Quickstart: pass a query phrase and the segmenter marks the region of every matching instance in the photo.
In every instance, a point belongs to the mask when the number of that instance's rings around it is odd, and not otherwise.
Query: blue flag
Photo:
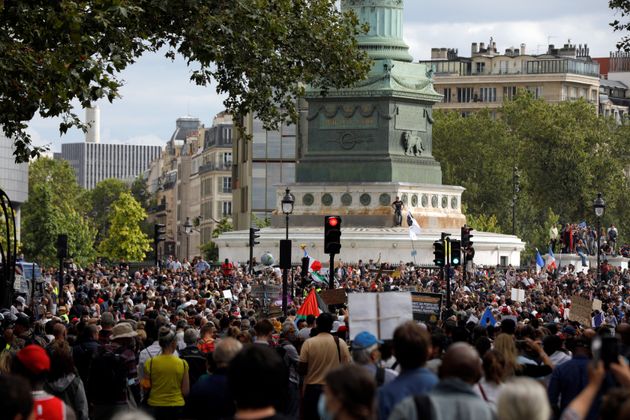
[[[491,307],[487,307],[481,318],[479,325],[483,327],[487,327],[489,325],[495,326],[496,322],[496,321],[492,313]]]
[[[536,265],[541,268],[543,268],[545,265],[544,261],[539,251],[537,249],[536,251]]]

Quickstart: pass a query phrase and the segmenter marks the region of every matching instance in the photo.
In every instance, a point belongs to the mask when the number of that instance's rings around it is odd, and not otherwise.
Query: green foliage
[[[217,224],[213,230],[212,235],[213,238],[218,238],[221,234],[225,232],[232,231],[233,229],[233,225],[231,219],[227,218],[223,218]]]
[[[55,243],[58,234],[67,234],[69,241],[69,254],[77,264],[82,265],[92,261],[95,255],[94,244],[96,233],[85,213],[85,201],[72,169],[66,161],[41,158],[32,163],[29,168],[29,199],[22,206],[22,238],[23,251],[27,260],[34,260],[46,266],[57,264]]]
[[[260,218],[258,217],[254,214],[252,214],[252,225],[262,229],[263,228],[269,227],[271,224],[271,219],[269,218]]]
[[[630,162],[629,147],[630,139],[628,127],[618,126],[610,119],[598,116],[594,106],[582,100],[550,104],[541,99],[535,99],[529,94],[521,91],[514,100],[505,103],[494,119],[489,112],[480,112],[464,118],[455,113],[436,112],[434,128],[434,153],[444,169],[444,183],[465,186],[463,201],[467,208],[469,221],[483,225],[494,215],[497,229],[503,232],[511,232],[512,216],[512,167],[519,167],[521,188],[516,205],[516,233],[528,243],[529,249],[525,255],[531,254],[535,247],[545,250],[548,242],[548,230],[551,223],[587,221],[590,225],[595,223],[592,203],[598,191],[602,192],[607,202],[607,209],[603,223],[620,225],[620,235],[630,232],[630,211],[625,204],[630,197],[627,178],[624,173]]]
[[[204,257],[204,259],[210,262],[214,262],[218,260],[219,256],[219,250],[217,246],[213,241],[209,241],[201,246],[200,249]]]
[[[137,176],[131,185],[131,193],[133,196],[141,205],[146,211],[150,208],[151,195],[148,190],[147,179],[142,175]]]
[[[503,233],[500,226],[498,225],[498,221],[495,215],[488,216],[483,214],[475,216],[476,215],[467,215],[467,225],[473,229],[478,231],[499,233]]]
[[[144,259],[147,252],[151,250],[151,242],[149,238],[141,229],[141,222],[145,220],[147,215],[145,211],[129,192],[122,192],[117,200],[112,204],[109,216],[110,228],[108,234],[101,243],[99,247],[99,252],[104,256],[114,261],[124,260],[127,261],[140,261]]]
[[[630,29],[630,21],[627,19],[630,15],[630,0],[609,0],[609,7],[614,10],[619,19],[615,19],[610,25],[615,31],[626,32]],[[624,35],[616,45],[617,49],[622,49],[626,51],[630,51],[630,36]]]
[[[252,110],[270,129],[288,117],[297,120],[295,98],[302,94],[305,84],[323,89],[348,85],[365,77],[371,65],[365,53],[357,49],[356,36],[365,31],[354,15],[339,13],[333,0],[258,0],[212,1],[171,0],[105,1],[85,0],[33,1],[0,2],[0,9],[3,29],[0,33],[0,49],[2,53],[0,87],[0,125],[7,137],[13,139],[16,161],[26,161],[38,155],[41,149],[33,145],[26,130],[28,122],[37,114],[43,117],[62,116],[60,132],[65,133],[72,125],[86,129],[72,109],[74,103],[86,107],[103,97],[112,102],[118,95],[122,82],[118,77],[119,73],[144,53],[165,48],[167,57],[183,56],[192,66],[191,80],[200,85],[215,83],[217,92],[226,94],[225,107],[232,115],[243,116]]]
[[[119,199],[122,193],[129,192],[129,188],[125,182],[117,179],[106,179],[96,184],[94,189],[85,192],[85,199],[89,204],[89,210],[88,214],[93,221],[97,229],[96,245],[98,245],[108,233],[110,226],[109,215],[111,211],[113,203]]]

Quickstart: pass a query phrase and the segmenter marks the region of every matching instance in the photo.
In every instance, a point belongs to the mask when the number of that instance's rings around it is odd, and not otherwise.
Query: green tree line
[[[148,205],[146,184],[142,178],[137,178],[131,186],[117,179],[108,179],[100,182],[91,190],[84,190],[78,184],[73,170],[66,161],[41,158],[31,163],[29,170],[29,197],[22,207],[22,222],[21,249],[27,260],[33,260],[45,266],[56,265],[56,240],[58,234],[68,234],[69,256],[80,265],[91,263],[98,256],[114,260],[143,260],[151,244],[144,225],[147,216],[146,209]]]
[[[517,166],[520,173],[520,191],[517,195],[516,210],[516,232],[527,244],[525,259],[532,256],[538,247],[543,253],[547,248],[549,227],[554,223],[577,223],[583,220],[595,227],[596,221],[592,204],[598,192],[602,192],[607,205],[602,225],[613,223],[619,228],[621,242],[630,240],[630,209],[627,204],[630,197],[629,181],[626,174],[630,164],[630,128],[626,125],[618,125],[612,119],[599,116],[595,107],[584,100],[569,101],[553,104],[534,98],[526,92],[521,92],[514,100],[506,102],[494,113],[487,110],[463,116],[455,112],[436,112],[433,136],[435,156],[443,167],[443,183],[466,187],[463,198],[469,222],[474,228],[506,233],[512,233],[513,168]]]

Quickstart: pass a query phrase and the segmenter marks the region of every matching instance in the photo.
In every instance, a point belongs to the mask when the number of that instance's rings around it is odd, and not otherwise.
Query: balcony
[[[199,171],[198,169],[199,174],[207,173],[210,172],[231,171],[232,169],[232,163],[225,163],[217,164],[210,162],[212,163],[207,163],[199,166]]]

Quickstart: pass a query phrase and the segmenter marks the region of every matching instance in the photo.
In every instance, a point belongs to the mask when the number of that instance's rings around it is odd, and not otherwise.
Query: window
[[[222,192],[225,193],[231,193],[232,189],[232,181],[231,177],[222,177],[222,186],[223,184]]]
[[[225,152],[227,153],[223,153],[223,164],[226,166],[230,166],[232,163],[232,153],[230,152]]]
[[[503,89],[503,99],[506,100],[512,100],[516,97],[517,91],[517,87],[515,86],[504,86]]]
[[[222,201],[222,216],[225,217],[227,216],[231,216],[232,212],[232,202],[228,201],[224,201],[223,203]]]
[[[480,89],[480,101],[483,102],[496,102],[496,88],[492,87],[483,87],[481,88]]]
[[[485,71],[485,63],[483,62],[477,62],[476,65],[476,73],[479,74],[483,74]]]
[[[472,100],[473,96],[473,88],[469,87],[465,88],[457,88],[457,96],[458,102],[463,103],[469,102]]]
[[[533,94],[534,98],[538,99],[543,97],[543,87],[541,86],[528,86],[527,89],[529,92]]]
[[[500,70],[499,68],[500,74],[504,74],[508,73],[509,62],[507,60],[504,60],[500,61]]]
[[[443,91],[443,100],[441,100],[445,103],[450,103],[451,101],[451,88],[444,88]]]
[[[562,87],[561,100],[563,100],[563,101],[568,99],[568,89],[566,85],[563,85]]]

